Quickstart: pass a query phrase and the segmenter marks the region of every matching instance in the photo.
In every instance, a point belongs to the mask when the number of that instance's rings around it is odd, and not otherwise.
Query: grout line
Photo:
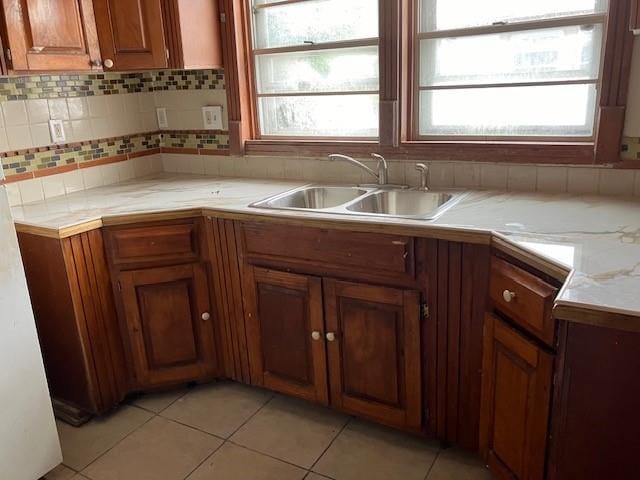
[[[354,419],[354,417],[349,415],[348,419],[342,427],[334,437],[329,444],[318,457],[309,469],[309,471],[313,471],[313,469],[320,460],[326,453],[333,444],[337,438],[341,435],[348,425],[351,424]]]
[[[440,447],[437,451],[433,461],[428,470],[424,478],[424,480],[428,480],[428,478],[430,475],[435,465],[435,464],[439,457],[442,450]]]
[[[141,429],[143,427],[158,416],[154,414],[148,419],[123,437],[105,451],[95,458],[80,471],[77,473],[81,473],[87,470],[87,468],[96,462],[108,453],[123,441],[134,433]],[[129,405],[127,406],[134,408],[139,408],[135,406]],[[148,413],[148,410],[140,409],[143,411]]]
[[[139,408],[155,415],[161,416],[161,414],[169,408],[175,403],[182,398],[193,391],[195,387],[189,387],[187,386],[183,388],[183,393],[180,395],[165,407],[158,412],[149,409],[134,403],[135,402],[128,403],[126,404]],[[137,399],[142,398],[149,395],[154,395],[154,393],[149,394],[144,394]],[[167,393],[169,392],[157,392],[157,394]]]
[[[184,480],[188,479],[188,478],[214,455],[225,445],[226,441],[223,440],[218,447],[217,447],[212,451],[210,455],[207,456],[186,475],[183,479]]]

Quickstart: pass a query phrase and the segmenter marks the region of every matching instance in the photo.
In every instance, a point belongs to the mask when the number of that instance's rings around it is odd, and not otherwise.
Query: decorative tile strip
[[[623,137],[621,155],[624,160],[640,160],[640,137]]]
[[[36,76],[0,77],[0,101],[6,101],[45,98],[80,97],[169,90],[208,89],[224,89],[224,74],[222,69],[210,70],[186,70],[152,71],[128,73],[104,73],[45,75]]]
[[[74,169],[133,158],[165,151],[175,153],[192,153],[224,155],[228,153],[228,131],[161,131],[110,138],[8,152],[1,154],[2,167],[8,182],[55,174]]]

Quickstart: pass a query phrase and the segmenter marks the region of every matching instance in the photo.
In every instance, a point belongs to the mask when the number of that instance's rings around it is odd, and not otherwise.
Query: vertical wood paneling
[[[398,106],[399,94],[400,25],[400,15],[401,3],[396,0],[379,0],[379,75],[380,79],[379,140],[381,145],[390,146],[397,146],[399,142],[398,130],[399,126],[399,110]]]

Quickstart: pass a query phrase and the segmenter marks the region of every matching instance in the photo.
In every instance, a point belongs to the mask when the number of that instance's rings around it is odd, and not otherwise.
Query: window
[[[420,0],[416,46],[418,60],[416,103],[418,137],[495,138],[515,137],[592,139],[594,130],[607,7],[607,0],[487,0],[482,2],[467,0]]]
[[[296,0],[280,1],[252,0],[253,20],[252,24],[254,76],[259,129],[262,137],[327,137],[376,138],[378,134],[379,84],[378,43],[378,0]]]

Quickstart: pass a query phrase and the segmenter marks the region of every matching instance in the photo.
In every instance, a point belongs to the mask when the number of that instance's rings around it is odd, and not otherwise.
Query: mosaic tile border
[[[224,155],[229,152],[228,131],[156,131],[151,132],[97,140],[4,153],[1,159],[6,180],[10,182],[60,173],[73,169],[113,162],[166,151],[172,153],[190,153]]]
[[[623,160],[640,160],[640,137],[624,137],[622,143],[621,152],[621,156]]]
[[[50,99],[56,98],[79,97],[173,90],[220,90],[225,88],[224,73],[223,69],[208,69],[206,70],[168,70],[126,73],[97,73],[28,76],[10,76],[0,77],[0,101],[8,101],[45,98]]]

